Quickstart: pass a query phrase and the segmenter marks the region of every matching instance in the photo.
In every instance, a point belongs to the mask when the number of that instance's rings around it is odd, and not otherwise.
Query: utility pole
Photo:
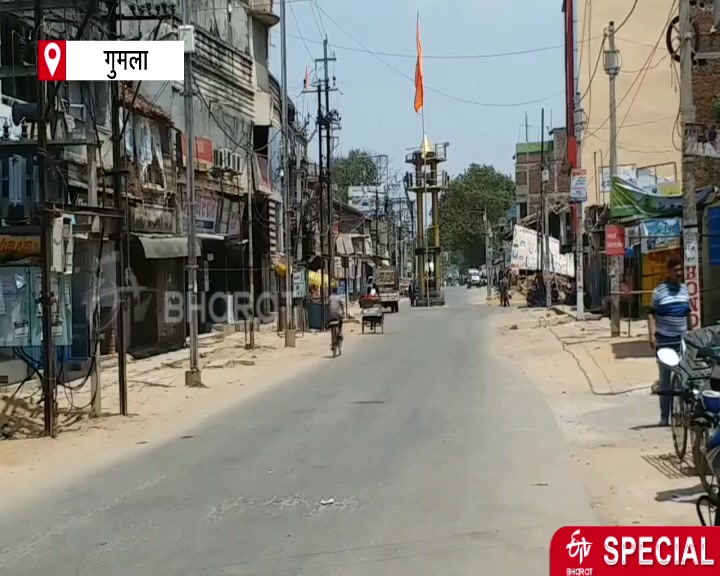
[[[253,236],[254,190],[254,184],[252,180],[252,176],[248,175],[248,197],[247,206],[248,232],[248,246],[249,278],[249,304],[250,326],[248,334],[248,341],[246,345],[246,349],[255,350],[255,280],[254,253]],[[254,158],[254,154],[251,147],[248,151],[248,159],[247,166],[252,166],[252,162]]]
[[[330,84],[328,64],[329,60],[328,55],[328,41],[326,36],[323,41],[324,86],[325,95],[326,147],[326,180],[328,205],[328,286],[331,291],[334,276],[335,252],[334,218],[334,202],[332,188],[332,167],[331,163],[332,151],[332,127],[333,117],[330,107]]]
[[[325,187],[325,174],[323,158],[323,128],[324,122],[322,112],[322,84],[318,82],[317,89],[317,120],[318,142],[318,171],[319,175],[318,184],[319,217],[318,230],[320,241],[321,262],[320,271],[321,316],[321,330],[325,330],[326,320],[326,303],[325,280],[325,267],[324,263],[325,259],[324,240],[325,212],[324,208],[325,200],[324,185]]]
[[[681,41],[680,52],[680,112],[683,131],[682,180],[683,204],[683,228],[684,278],[690,297],[691,311],[689,325],[690,330],[700,328],[702,321],[701,296],[699,286],[698,226],[697,211],[697,202],[695,190],[695,159],[685,150],[685,143],[695,121],[695,110],[693,98],[692,77],[693,58],[692,53],[693,30],[691,24],[691,0],[679,0],[679,25]],[[717,1],[713,20],[717,22]]]
[[[91,384],[91,408],[90,413],[91,417],[98,418],[102,416],[102,402],[100,339],[98,330],[99,312],[99,292],[101,280],[103,235],[105,231],[100,226],[100,235],[98,257],[94,259],[94,264],[91,271],[92,275],[92,297],[90,301],[89,328],[91,352],[90,378]],[[94,142],[87,145],[88,193],[88,203],[90,207],[98,207],[97,171],[96,160],[97,142],[94,141],[94,137],[90,137]],[[94,217],[93,228],[98,220],[98,217]]]
[[[610,174],[611,188],[613,178],[617,177],[617,125],[616,102],[616,78],[620,70],[619,54],[615,45],[615,29],[614,22],[610,20],[607,32],[608,48],[604,54],[604,68],[609,78],[609,109],[610,132],[609,136]],[[611,303],[611,336],[617,338],[620,334],[620,280],[624,267],[624,258],[620,256],[610,256],[610,281]]]
[[[546,290],[546,306],[551,307],[551,294],[549,277],[548,260],[549,243],[546,238],[547,230],[546,186],[549,179],[549,175],[545,165],[544,114],[544,107],[541,111],[541,153],[540,172],[541,178],[540,201],[540,210],[538,226],[540,230],[540,244],[541,248],[540,255],[540,266]]]
[[[192,0],[184,0],[183,9],[183,32],[185,36],[184,90],[184,108],[186,140],[186,203],[188,230],[188,306],[190,338],[190,358],[189,369],[185,375],[185,386],[196,387],[203,387],[199,365],[198,334],[197,301],[198,287],[198,274],[196,232],[195,159],[193,92],[193,72],[192,59],[195,48],[194,43],[194,27],[192,23]]]
[[[289,132],[290,128],[288,115],[287,72],[287,39],[286,0],[281,0],[280,9],[281,31],[281,78],[282,136],[282,164],[281,168],[282,174],[282,194],[285,208],[284,217],[284,248],[286,259],[285,290],[285,347],[295,347],[295,336],[293,306],[293,260],[291,234],[292,226],[291,209],[292,205],[290,187],[289,154]]]
[[[491,249],[490,247],[491,237],[488,223],[487,208],[483,208],[483,222],[485,241],[485,249],[486,269],[487,285],[486,289],[487,293],[487,300],[491,300],[492,294],[490,269],[491,265]]]
[[[583,201],[581,200],[575,204],[577,212],[576,217],[576,247],[575,251],[576,267],[576,320],[581,321],[585,320],[584,301],[584,254],[583,246],[584,222]],[[574,116],[574,123],[577,146],[577,162],[578,168],[582,168],[582,139],[585,127],[584,112],[579,104],[581,98],[577,97],[575,101],[579,103],[573,112]],[[587,187],[585,193],[585,198],[587,201]]]
[[[38,121],[37,125],[38,135],[37,158],[38,168],[41,220],[41,253],[42,257],[41,290],[43,353],[43,374],[42,381],[44,420],[44,435],[52,438],[57,437],[55,399],[56,388],[52,323],[53,319],[53,299],[51,278],[52,256],[52,217],[45,204],[47,199],[47,180],[46,176],[47,154],[46,91],[47,83],[38,80]],[[36,0],[34,18],[37,41],[44,39],[44,24],[41,0]]]
[[[120,415],[129,416],[128,403],[126,351],[126,324],[128,308],[126,285],[126,264],[125,235],[127,227],[127,201],[123,206],[122,193],[122,135],[120,131],[120,82],[110,82],[111,108],[112,151],[113,163],[112,178],[114,206],[118,213],[122,212],[123,216],[117,219],[115,227],[116,295],[118,304],[116,314],[116,342],[118,357],[118,375],[119,403]],[[111,9],[109,27],[116,40],[120,39],[118,32],[121,11],[117,2]]]

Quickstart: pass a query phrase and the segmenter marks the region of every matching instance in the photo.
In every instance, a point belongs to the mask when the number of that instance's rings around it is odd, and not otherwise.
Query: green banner
[[[620,178],[613,176],[611,186],[610,201],[611,217],[616,218],[660,218],[674,215],[682,211],[682,196],[661,196],[651,193],[647,190]]]

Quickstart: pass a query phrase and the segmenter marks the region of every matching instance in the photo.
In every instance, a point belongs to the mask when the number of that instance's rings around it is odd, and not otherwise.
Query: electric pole
[[[489,301],[492,296],[491,275],[490,277],[491,259],[492,257],[490,244],[491,242],[491,236],[488,222],[487,209],[484,207],[483,214],[483,222],[485,241],[486,276],[487,280],[487,300]]]
[[[685,143],[695,121],[695,109],[693,99],[692,76],[693,57],[692,53],[693,31],[691,24],[691,0],[679,0],[679,27],[681,40],[680,53],[680,113],[683,131],[682,182],[683,204],[683,230],[684,278],[690,297],[691,310],[689,326],[691,330],[699,328],[702,323],[701,298],[699,286],[699,274],[697,200],[695,190],[695,159],[685,150]],[[717,10],[713,20],[717,22]]]
[[[319,192],[320,211],[319,218],[319,230],[322,248],[325,238],[327,242],[327,254],[321,248],[321,279],[322,317],[323,330],[325,325],[325,304],[326,293],[324,287],[325,256],[327,255],[328,294],[331,286],[334,269],[335,240],[334,235],[334,218],[331,169],[332,141],[332,129],[338,127],[338,119],[336,110],[330,110],[329,94],[337,89],[330,87],[330,80],[328,63],[336,61],[336,57],[328,55],[328,42],[326,37],[323,42],[323,58],[316,59],[316,63],[322,63],[324,70],[324,78],[317,82],[317,122],[319,154],[318,159],[320,179]],[[323,156],[323,140],[325,144],[325,153]],[[323,92],[325,106],[323,111]],[[323,230],[326,225],[328,230]]]
[[[295,347],[295,336],[293,306],[293,260],[291,234],[292,230],[292,220],[291,216],[292,204],[290,183],[289,162],[290,149],[289,142],[289,133],[290,127],[288,115],[289,114],[287,88],[287,39],[286,0],[281,0],[280,7],[281,35],[281,97],[282,119],[282,137],[281,170],[282,178],[281,183],[284,206],[284,247],[286,262],[285,285],[285,347]]]
[[[576,321],[583,321],[585,317],[584,304],[584,266],[583,245],[584,223],[583,200],[578,200],[575,205],[577,210],[576,219],[576,248],[575,252],[576,264]],[[574,111],[574,123],[577,146],[577,164],[578,168],[582,168],[582,139],[585,127],[584,112],[579,104],[580,100],[579,96],[576,98],[577,106]],[[585,198],[587,202],[587,179],[586,177]]]
[[[39,184],[41,227],[41,251],[42,259],[41,282],[42,330],[43,370],[42,383],[44,418],[44,436],[57,437],[55,399],[56,389],[53,333],[52,329],[53,319],[53,299],[51,278],[52,258],[52,217],[45,204],[47,200],[47,146],[46,93],[47,83],[38,80],[38,89],[37,156]],[[36,0],[34,18],[37,41],[44,39],[44,21],[41,0]]]
[[[545,128],[544,121],[544,107],[541,111],[541,150],[540,173],[541,178],[540,199],[540,210],[538,226],[540,230],[539,236],[541,249],[540,254],[540,266],[546,290],[546,306],[551,307],[551,296],[549,272],[547,264],[548,260],[549,242],[546,242],[547,226],[546,185],[549,180],[549,174],[546,169],[545,160],[545,145],[544,132]]]
[[[614,22],[610,21],[607,32],[608,48],[604,54],[604,67],[609,79],[609,109],[610,132],[609,136],[610,174],[611,189],[613,180],[617,175],[617,125],[616,102],[616,78],[620,70],[619,54],[615,46],[615,29]],[[610,264],[611,322],[611,336],[617,338],[620,334],[620,278],[623,272],[624,264],[624,256],[609,256]]]
[[[199,364],[198,335],[197,300],[198,288],[198,274],[196,232],[195,160],[193,93],[193,71],[192,60],[194,49],[194,27],[191,22],[192,16],[192,0],[184,0],[183,11],[183,22],[182,31],[184,35],[185,47],[184,78],[184,107],[186,139],[186,205],[188,229],[188,306],[190,338],[190,364],[185,376],[186,386],[199,387],[203,386]]]

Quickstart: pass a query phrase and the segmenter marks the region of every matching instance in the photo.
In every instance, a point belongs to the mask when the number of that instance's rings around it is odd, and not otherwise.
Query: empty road
[[[194,431],[191,438],[177,439],[71,487],[58,486],[45,501],[0,520],[0,573],[9,576],[159,576],[332,575],[362,576],[547,575],[549,541],[556,528],[566,524],[597,523],[585,486],[567,457],[562,434],[542,396],[516,367],[493,356],[491,317],[504,311],[480,305],[481,292],[449,287],[445,309],[412,309],[405,305],[398,315],[387,315],[385,333],[348,338],[342,358],[323,360],[319,369],[244,402]]]

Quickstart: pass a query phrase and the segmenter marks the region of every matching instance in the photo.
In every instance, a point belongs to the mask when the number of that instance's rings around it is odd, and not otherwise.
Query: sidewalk
[[[597,506],[608,523],[670,525],[696,524],[694,498],[702,490],[689,465],[690,457],[681,465],[674,456],[670,429],[656,427],[659,418],[658,399],[650,395],[650,387],[657,377],[657,367],[654,356],[647,342],[647,325],[641,322],[632,323],[629,338],[624,326],[625,336],[611,339],[608,320],[576,322],[561,310],[525,309],[512,308],[497,317],[497,353],[502,359],[520,367],[523,374],[534,381],[553,409],[571,447],[573,456],[584,471]]]
[[[37,385],[29,383],[13,397],[14,387],[10,387],[7,394],[0,396],[0,428],[13,434],[13,440],[0,441],[0,491],[4,494],[3,502],[17,504],[35,492],[87,474],[143,449],[183,435],[209,417],[276,385],[291,385],[295,378],[329,356],[329,342],[327,333],[298,334],[295,349],[284,349],[284,340],[274,332],[256,333],[256,350],[244,350],[244,333],[234,333],[220,339],[202,339],[200,350],[203,388],[185,388],[184,375],[189,363],[189,353],[186,349],[128,363],[128,401],[131,418],[119,417],[117,367],[104,367],[102,371],[102,404],[105,416],[94,421],[87,416],[90,399],[89,381],[78,392],[60,386],[57,398],[59,410],[59,435],[57,439],[37,438],[42,430],[43,406],[37,403],[39,396]],[[351,337],[355,330],[351,329],[345,333]]]

